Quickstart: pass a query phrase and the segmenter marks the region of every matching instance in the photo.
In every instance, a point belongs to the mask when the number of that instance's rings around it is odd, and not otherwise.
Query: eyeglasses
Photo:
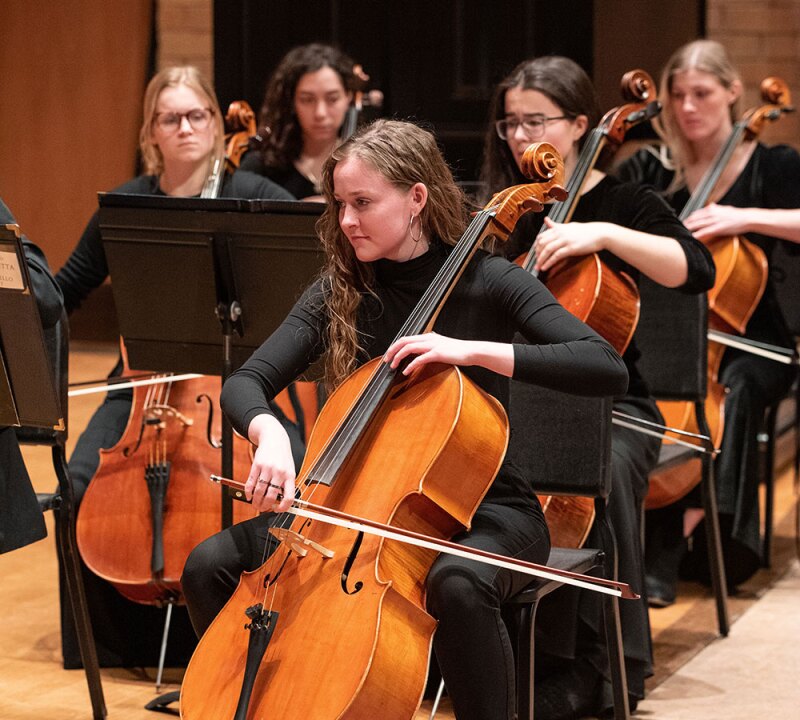
[[[500,139],[505,140],[514,135],[519,127],[521,127],[524,135],[529,139],[539,139],[544,135],[545,129],[548,122],[566,119],[572,119],[568,116],[558,116],[548,117],[541,115],[537,115],[521,120],[516,117],[498,120],[495,124],[496,132]]]
[[[183,113],[170,112],[156,113],[154,120],[155,124],[163,131],[168,132],[175,132],[180,128],[183,118],[186,118],[193,130],[198,131],[205,130],[209,125],[214,112],[211,108],[196,108]]]

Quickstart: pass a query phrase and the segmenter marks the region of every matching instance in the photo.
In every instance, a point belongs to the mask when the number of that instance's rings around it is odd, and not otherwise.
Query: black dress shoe
[[[542,681],[536,683],[534,691],[534,717],[538,720],[574,720],[595,714],[599,709],[602,677],[598,670],[585,658],[577,658],[567,669],[549,676]]]
[[[646,575],[645,580],[648,603],[650,607],[659,608],[667,607],[673,604],[676,598],[676,590],[675,585],[651,575]]]

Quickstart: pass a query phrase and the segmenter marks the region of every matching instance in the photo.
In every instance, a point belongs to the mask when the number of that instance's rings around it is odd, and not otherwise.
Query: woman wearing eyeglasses
[[[524,216],[503,252],[513,258],[527,251],[535,239],[538,247],[537,269],[546,272],[563,259],[598,252],[611,269],[628,273],[635,281],[642,274],[663,285],[689,293],[703,292],[713,284],[714,268],[709,254],[680,223],[671,209],[654,192],[636,185],[622,183],[597,170],[590,171],[571,223],[557,224],[540,214]],[[487,129],[482,176],[488,193],[526,181],[519,168],[524,150],[535,141],[551,142],[564,157],[567,180],[573,174],[587,133],[598,124],[600,115],[594,89],[586,73],[570,58],[551,56],[522,62],[497,87],[491,108],[492,125]],[[557,669],[538,683],[534,694],[537,720],[563,719],[607,712],[612,706],[601,623],[601,606],[594,594],[558,592],[559,600],[539,611],[540,621],[550,610],[555,613],[552,621],[538,624],[548,629],[546,642],[537,642],[538,648],[547,650],[548,658],[536,667]],[[648,475],[657,458],[660,441],[627,429],[612,428],[612,490],[607,508],[619,543],[619,578],[644,595],[644,572],[639,536],[639,510],[647,490]],[[632,706],[644,695],[644,679],[653,673],[647,606],[645,598],[620,604],[629,696]],[[615,401],[615,409],[658,423],[662,419],[635,364],[640,355],[634,337],[623,357],[630,376],[627,394]]]
[[[222,116],[212,87],[196,68],[189,66],[165,68],[153,77],[146,88],[143,106],[143,120],[139,140],[145,173],[116,188],[114,192],[134,194],[185,197],[199,196],[213,171],[216,160],[224,157]],[[84,574],[100,662],[105,666],[156,664],[159,638],[163,628],[163,611],[127,601],[108,584],[85,569]],[[132,391],[124,390],[109,393],[78,440],[68,463],[78,503],[99,466],[99,449],[115,445],[125,429],[131,409]],[[56,276],[68,314],[78,308],[88,295],[105,281],[109,272],[101,239],[98,216],[95,212],[86,227],[78,244]],[[237,171],[223,177],[218,196],[251,199],[294,199],[288,192],[269,180],[251,173]],[[62,639],[65,667],[80,667],[80,661],[70,615],[62,600]],[[172,633],[171,648],[179,646],[180,628]],[[193,636],[186,621],[187,638]],[[111,374],[119,374],[121,364]],[[143,292],[156,290],[143,286]]]

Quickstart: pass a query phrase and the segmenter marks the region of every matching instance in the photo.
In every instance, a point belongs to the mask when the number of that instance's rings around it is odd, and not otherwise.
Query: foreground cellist
[[[383,358],[394,366],[414,357],[404,371],[433,370],[432,362],[457,365],[484,390],[505,404],[510,376],[570,392],[607,395],[623,392],[628,378],[621,360],[605,341],[559,306],[540,282],[506,260],[479,251],[447,300],[432,333],[389,344],[450,254],[449,249],[465,230],[465,202],[430,133],[406,122],[378,121],[337,148],[324,168],[323,189],[328,205],[318,228],[328,256],[321,278],[306,291],[282,325],[225,385],[222,402],[235,427],[258,447],[246,488],[256,507],[264,511],[285,510],[295,493],[295,474],[286,434],[269,411],[268,400],[327,349],[327,378],[334,387],[370,358]],[[433,645],[459,719],[508,720],[513,714],[514,679],[511,643],[500,616],[501,601],[529,582],[520,575],[448,556],[439,556],[425,582],[427,609],[438,621]],[[241,573],[262,564],[268,528],[278,523],[280,515],[265,514],[220,533],[201,544],[188,559],[182,583],[197,634],[204,634],[233,591]],[[550,539],[535,492],[513,468],[503,464],[472,520],[471,530],[456,536],[456,541],[536,563],[547,560]],[[321,637],[322,648],[296,647],[296,652],[314,668],[324,664],[332,650]],[[202,710],[188,711],[186,680],[182,708],[185,717],[202,717]],[[455,496],[467,479],[458,475],[449,479]],[[281,669],[267,656],[262,666],[266,675]],[[531,344],[510,344],[518,330]],[[299,687],[289,689],[297,698],[315,690]],[[483,452],[483,434],[469,444]],[[220,668],[227,659],[215,656],[212,668]],[[374,477],[374,493],[381,492],[381,476]],[[341,672],[351,659],[345,650]],[[209,697],[219,690],[206,686]]]

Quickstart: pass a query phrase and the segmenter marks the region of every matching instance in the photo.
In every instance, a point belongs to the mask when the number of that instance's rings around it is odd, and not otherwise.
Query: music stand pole
[[[235,300],[228,304],[220,301],[217,306],[217,316],[222,325],[223,343],[223,368],[221,378],[222,385],[233,372],[232,341],[234,329],[241,317],[241,305]],[[221,439],[221,468],[223,477],[233,478],[233,428],[226,415],[222,412]],[[230,527],[233,523],[233,510],[231,497],[223,489],[221,500],[221,525],[223,529]]]

